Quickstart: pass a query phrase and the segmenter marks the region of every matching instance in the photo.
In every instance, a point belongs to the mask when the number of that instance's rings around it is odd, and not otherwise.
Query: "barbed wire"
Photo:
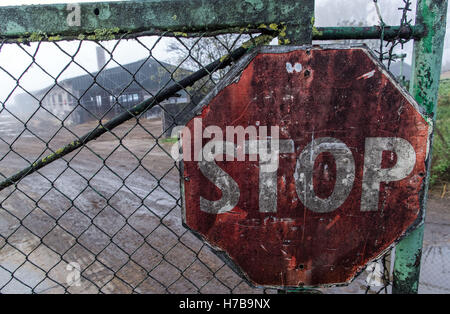
[[[386,24],[383,19],[379,5],[378,0],[373,0],[373,1],[378,18],[381,31],[380,34],[380,39],[379,50],[376,50],[376,52],[379,56],[380,62],[387,62],[388,70],[393,62],[397,61],[397,57],[394,51],[400,46],[401,49],[403,49],[405,44],[411,40],[413,35],[411,24],[413,19],[409,19],[408,14],[411,10],[412,3],[411,0],[403,0],[403,6],[398,8],[402,13],[400,20],[400,27],[395,37],[387,40],[385,37],[385,32]],[[405,32],[405,28],[410,36],[406,38],[402,38],[401,33]],[[387,51],[384,49],[387,48]]]

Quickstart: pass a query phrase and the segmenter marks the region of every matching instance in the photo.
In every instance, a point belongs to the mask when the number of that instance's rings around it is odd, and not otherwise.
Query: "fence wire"
[[[136,113],[132,108],[146,99],[148,104],[164,90],[205,67],[217,56],[203,54],[199,47],[204,42],[216,43],[215,53],[231,54],[243,41],[251,39],[251,35],[236,34],[232,36],[200,37],[194,39],[154,37],[137,37],[131,43],[124,40],[108,42],[91,42],[87,41],[40,43],[30,45],[1,43],[0,49],[4,54],[11,50],[29,62],[19,72],[10,70],[6,59],[0,66],[3,78],[8,77],[14,87],[2,99],[0,173],[5,180],[22,168],[32,167],[45,156],[62,153],[57,149],[66,143],[80,141],[81,148],[53,162],[51,166],[43,168],[2,190],[0,213],[0,292],[65,293],[93,292],[108,293],[131,293],[254,292],[252,288],[211,252],[209,248],[181,226],[177,163],[171,159],[170,149],[173,141],[165,136],[172,127],[180,123],[180,113],[194,105],[220,78],[223,73],[214,73],[209,69],[206,77],[154,103],[152,109]],[[126,64],[116,58],[119,49],[131,49],[145,51],[146,57]],[[68,59],[62,69],[54,74],[47,68],[49,60],[41,57],[42,50],[56,58]],[[93,72],[82,59],[88,47],[97,49],[99,69]],[[172,62],[161,61],[154,53],[161,44],[176,52]],[[100,126],[106,129],[105,135],[87,144],[82,135]],[[131,115],[130,119],[112,130],[106,121],[119,114]],[[54,82],[44,89],[36,90],[29,74]],[[76,72],[82,72],[75,77],[65,78]],[[161,121],[162,115],[165,122],[164,129]]]
[[[179,182],[179,170],[171,155],[173,140],[170,136],[171,128],[185,123],[183,114],[193,108],[226,72],[227,68],[213,72],[209,69],[204,77],[183,88],[179,87],[180,80],[191,76],[212,61],[228,54],[253,37],[245,34],[229,34],[224,36],[191,38],[139,37],[129,41],[123,39],[107,42],[80,41],[72,42],[40,42],[29,45],[1,43],[0,51],[5,54],[13,53],[28,61],[19,72],[3,58],[0,68],[3,78],[11,80],[11,88],[2,101],[0,116],[0,173],[3,178],[0,205],[0,292],[61,293],[269,293],[277,291],[253,288],[226,265],[204,244],[181,225]],[[125,62],[118,53],[120,49],[127,51],[143,50],[147,56],[133,62]],[[42,51],[56,60],[64,58],[60,71],[54,73]],[[159,46],[174,53],[170,61],[163,61],[155,54]],[[38,90],[33,78],[43,76],[51,84]],[[87,51],[98,59],[98,71],[92,71],[92,62],[86,61]],[[128,116],[112,130],[110,122],[118,116]],[[151,105],[137,113],[134,108],[143,101]],[[179,90],[168,94],[162,92],[171,86],[178,86]],[[79,149],[65,152],[67,142],[72,149],[76,142]],[[104,133],[100,137],[90,136],[100,129]],[[12,180],[17,172],[25,168],[21,176]],[[154,101],[161,93],[166,96]],[[88,143],[87,138],[97,139]],[[48,167],[36,167],[51,163]]]

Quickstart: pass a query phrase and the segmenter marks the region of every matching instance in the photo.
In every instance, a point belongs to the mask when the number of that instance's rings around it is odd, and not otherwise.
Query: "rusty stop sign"
[[[187,124],[182,136],[183,161],[182,174],[183,221],[185,225],[209,243],[252,283],[258,286],[284,287],[289,286],[312,286],[347,283],[369,262],[382,254],[410,229],[421,216],[420,203],[422,198],[431,125],[412,98],[399,85],[370,52],[365,47],[347,48],[292,47],[268,46],[253,51],[241,59],[222,81],[197,107],[196,116]]]

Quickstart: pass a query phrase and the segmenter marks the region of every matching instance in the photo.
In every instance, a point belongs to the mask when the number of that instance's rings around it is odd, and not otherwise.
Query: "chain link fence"
[[[45,156],[58,153],[58,148],[73,141],[87,142],[81,136],[119,114],[130,114],[131,118],[113,130],[109,128],[103,136],[54,162],[51,166],[39,170],[1,192],[0,292],[51,292],[158,293],[219,292],[253,292],[251,288],[216,257],[205,244],[194,237],[182,227],[180,217],[180,200],[177,164],[171,158],[170,151],[173,141],[165,135],[174,125],[183,110],[190,107],[220,79],[220,73],[210,73],[202,80],[154,104],[153,108],[136,115],[132,106],[156,96],[162,90],[210,63],[217,56],[204,54],[199,46],[213,42],[216,46],[214,53],[229,53],[244,41],[251,39],[249,35],[236,34],[209,38],[201,36],[195,39],[136,36],[133,40],[57,42],[39,42],[28,45],[3,43],[0,48],[3,55],[16,54],[24,68],[19,71],[10,70],[7,58],[2,58],[1,68],[3,79],[8,78],[12,84],[8,95],[2,100],[0,173],[4,179],[24,168],[31,167]],[[161,45],[176,52],[173,63],[160,61],[154,53]],[[146,57],[128,63],[120,60],[120,50],[138,52]],[[58,72],[50,72],[45,54],[51,55],[53,60],[65,59]],[[44,76],[43,80],[53,82],[43,89],[33,89],[35,76]],[[98,71],[90,71],[91,61],[82,58],[93,55],[98,59]],[[79,71],[77,76],[65,78]]]
[[[186,115],[224,75],[244,42],[257,43],[256,34],[228,34],[212,36],[207,33],[188,38],[183,34],[166,33],[159,36],[135,34],[112,40],[81,39],[70,41],[53,41],[46,39],[31,43],[11,43],[4,38],[0,45],[0,78],[2,82],[0,118],[0,174],[2,178],[0,197],[0,293],[276,293],[276,290],[253,288],[212,252],[210,248],[182,226],[180,209],[179,168],[170,155],[175,139],[170,134],[174,127],[185,123]],[[344,292],[377,293],[390,292],[391,265],[389,256],[371,266],[348,287],[323,289],[324,292]],[[405,43],[400,37],[389,43],[394,47],[385,53],[383,40],[378,41],[380,58],[392,62],[396,45]],[[410,22],[403,16],[402,23]]]

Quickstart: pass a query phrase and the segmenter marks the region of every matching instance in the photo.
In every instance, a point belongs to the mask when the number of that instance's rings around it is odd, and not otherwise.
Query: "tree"
[[[225,34],[212,37],[190,38],[183,38],[179,37],[172,41],[168,46],[168,52],[176,55],[176,62],[186,69],[192,71],[196,71],[204,67],[215,60],[219,59],[238,47],[250,38],[249,35],[241,34]],[[204,96],[213,87],[220,81],[228,71],[229,67],[218,70],[201,80],[195,83],[188,91],[197,99]]]

